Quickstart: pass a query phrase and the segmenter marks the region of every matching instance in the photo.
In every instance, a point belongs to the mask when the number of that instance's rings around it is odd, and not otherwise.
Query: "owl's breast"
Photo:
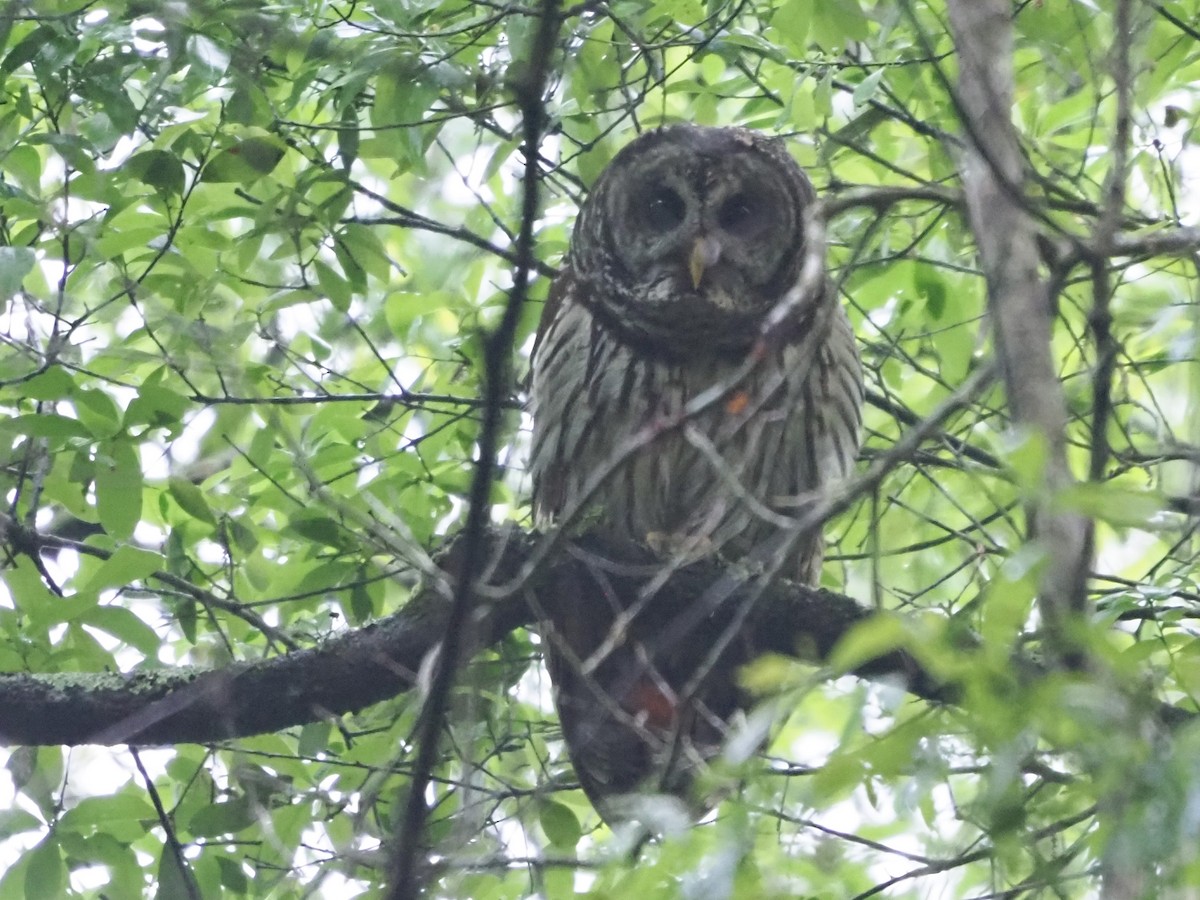
[[[822,351],[814,357],[786,347],[737,382],[741,363],[705,355],[690,362],[667,363],[638,351],[616,337],[580,305],[565,307],[548,329],[535,366],[533,384],[534,430],[531,466],[535,485],[535,508],[541,523],[568,520],[641,540],[667,538],[671,545],[703,554],[720,549],[738,558],[779,532],[825,482],[847,475],[857,447],[857,360],[849,344],[850,374],[837,371],[837,355]],[[848,417],[832,418],[819,412],[831,389],[853,396]],[[796,552],[813,556],[807,545]]]

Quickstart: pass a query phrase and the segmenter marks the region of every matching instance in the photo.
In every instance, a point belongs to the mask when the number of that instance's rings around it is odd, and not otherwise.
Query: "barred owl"
[[[857,453],[863,386],[850,320],[827,285],[795,298],[805,254],[805,220],[816,199],[811,183],[778,141],[745,129],[678,125],[645,133],[621,150],[597,180],[579,213],[568,252],[542,316],[532,362],[531,401],[534,421],[531,460],[535,515],[541,526],[562,524],[621,539],[656,542],[684,558],[718,554],[733,561],[763,555],[821,487],[847,476]],[[719,744],[723,724],[739,703],[728,671],[689,698],[680,693],[708,656],[686,636],[659,653],[652,646],[671,625],[619,615],[633,602],[604,590],[574,587],[575,597],[551,623],[547,655],[567,744],[582,785],[595,802],[631,791],[658,777],[660,787],[679,791],[682,779],[663,762],[682,737],[703,758]],[[815,584],[823,555],[820,534],[786,548],[784,575]],[[758,344],[768,314],[787,297],[791,314],[768,342]],[[768,351],[746,372],[751,351]]]

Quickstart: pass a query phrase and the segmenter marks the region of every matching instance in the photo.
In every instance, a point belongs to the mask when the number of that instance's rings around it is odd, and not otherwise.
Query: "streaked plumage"
[[[621,539],[650,540],[684,556],[720,553],[731,560],[752,557],[781,532],[817,490],[848,475],[857,452],[863,387],[852,329],[830,287],[801,298],[764,359],[705,409],[682,421],[685,408],[735,380],[760,336],[765,317],[797,283],[805,254],[803,221],[815,198],[811,185],[779,142],[747,130],[676,126],[645,134],[622,150],[598,179],[581,210],[567,257],[542,317],[532,374],[534,504],[541,526],[571,522]],[[584,786],[595,800],[663,772],[648,758],[626,773],[612,756],[697,718],[694,708],[685,716],[674,693],[688,660],[648,658],[636,640],[609,655],[607,675],[579,672],[578,661],[592,657],[609,635],[621,598],[600,614],[592,607],[555,624],[548,652],[569,748]],[[822,543],[819,535],[792,547],[782,573],[813,584],[818,578]],[[616,675],[622,653],[639,672]],[[672,726],[665,725],[656,696],[664,698]],[[727,717],[736,703],[722,699],[718,717]],[[701,665],[705,648],[695,647],[693,665]],[[711,753],[715,731],[702,740]],[[623,743],[614,726],[628,731]]]

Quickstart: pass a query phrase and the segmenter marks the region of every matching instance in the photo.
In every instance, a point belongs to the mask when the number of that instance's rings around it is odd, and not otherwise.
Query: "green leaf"
[[[68,397],[73,393],[75,386],[74,380],[66,370],[59,366],[53,366],[38,375],[23,382],[21,391],[30,399],[48,401],[56,400]]]
[[[419,61],[411,59],[405,54],[398,54],[395,62],[381,71],[375,80],[375,100],[371,109],[371,122],[378,129],[421,122],[430,103],[437,94],[437,88],[412,76],[421,68]],[[395,133],[398,137],[402,133],[396,129]],[[524,17],[512,17],[515,21]]]
[[[925,310],[933,321],[940,321],[945,313],[947,293],[945,282],[943,276],[931,266],[918,264],[912,267],[913,283],[916,294],[925,301]]]
[[[557,848],[563,850],[570,850],[575,848],[582,836],[582,829],[577,816],[568,806],[552,801],[547,801],[541,804],[539,811],[539,821],[544,832],[551,843]]]
[[[340,547],[345,539],[344,531],[336,521],[327,515],[315,510],[310,510],[294,514],[290,519],[286,530],[308,540],[335,547]]]
[[[0,301],[8,300],[19,291],[26,276],[32,269],[36,261],[36,255],[33,249],[25,247],[10,247],[0,247]]]
[[[811,777],[810,786],[814,804],[819,806],[828,804],[848,796],[863,780],[865,769],[862,759],[855,755],[843,753],[836,753]]]
[[[369,586],[359,581],[353,585],[350,592],[349,617],[354,624],[361,624],[370,620],[375,614],[375,606]]]
[[[74,395],[74,405],[80,420],[94,436],[105,438],[111,438],[119,432],[121,424],[121,412],[115,401],[104,391],[93,389],[77,390]]]
[[[96,252],[101,258],[110,259],[121,256],[127,251],[133,249],[148,249],[152,242],[162,237],[162,228],[157,225],[149,225],[142,227],[110,228],[93,245]]]
[[[36,848],[29,852],[29,862],[25,878],[24,900],[59,900],[66,894],[67,880],[67,870],[62,857],[61,848],[57,839],[52,834],[42,841]]]
[[[177,477],[169,479],[168,488],[170,495],[180,507],[192,517],[209,525],[215,526],[217,521],[202,492],[197,486],[186,480]]]
[[[760,656],[741,668],[738,674],[738,683],[742,689],[756,696],[764,696],[776,693],[796,680],[797,670],[801,667],[796,660],[773,653],[768,653]]]
[[[997,577],[993,578],[983,605],[983,613],[980,619],[979,630],[984,640],[984,648],[994,658],[1008,658],[1011,646],[1019,639],[1021,631],[1028,621],[1036,599],[1039,573],[1048,562],[1039,546],[1027,543],[1003,563]]]
[[[122,545],[117,548],[108,559],[104,560],[86,584],[83,591],[97,593],[109,588],[124,587],[144,579],[153,573],[164,568],[164,558],[158,553],[129,545]],[[140,481],[137,490],[140,496]]]
[[[142,385],[137,396],[126,409],[124,423],[127,428],[135,425],[144,424],[159,428],[174,430],[181,425],[184,415],[191,405],[191,400],[159,384],[147,382]]]
[[[1028,494],[1041,490],[1048,454],[1045,438],[1041,435],[1027,430],[1010,432],[1006,437],[1005,461],[1009,464],[1021,487]]]
[[[155,658],[160,648],[161,640],[155,631],[130,610],[118,605],[97,605],[86,612],[76,621],[95,627],[134,648],[149,658]]]
[[[865,40],[869,35],[866,18],[857,0],[825,0],[813,4],[814,12],[812,27],[814,38],[826,51],[835,51],[855,41]]]
[[[40,413],[17,416],[7,419],[0,418],[0,432],[7,431],[34,437],[58,439],[64,441],[69,438],[90,437],[91,433],[80,421],[53,413]]]
[[[347,104],[343,110],[340,127],[337,132],[338,154],[343,168],[348,171],[358,156],[361,135],[357,111],[353,104]]]
[[[324,753],[329,750],[329,739],[333,728],[330,722],[319,722],[305,725],[301,730],[297,751],[301,756],[315,757],[319,754]]]
[[[813,3],[809,0],[788,0],[776,7],[770,22],[774,27],[774,32],[787,48],[796,53],[801,54],[807,51],[809,30],[812,18]]]
[[[198,602],[191,599],[185,599],[173,604],[174,615],[181,631],[189,643],[195,644],[197,640],[200,611]]]
[[[142,507],[142,475],[137,449],[130,442],[119,440],[104,445],[98,450],[95,468],[95,485],[97,512],[100,523],[111,536],[120,540],[129,539],[141,517]]]
[[[334,243],[334,253],[341,267],[349,286],[353,292],[362,293],[366,290],[366,272],[344,242],[339,240]]]
[[[353,293],[350,283],[340,274],[327,264],[318,259],[313,263],[321,291],[339,311],[346,312],[349,308]]]
[[[18,610],[23,614],[28,615],[36,614],[40,610],[52,608],[59,598],[48,589],[38,569],[27,556],[17,556],[14,564],[9,564],[4,573],[5,585]]]
[[[188,54],[204,81],[213,84],[218,83],[228,68],[230,63],[229,54],[213,40],[202,33],[197,33],[189,37],[187,43]]]
[[[41,830],[42,824],[31,812],[16,808],[0,809],[0,840],[19,834]]]
[[[418,294],[402,291],[396,291],[388,294],[384,308],[385,319],[391,332],[398,337],[406,337],[413,323],[421,318],[437,311],[446,309],[453,306],[454,298],[445,292],[431,291]]]
[[[885,71],[880,68],[863,79],[854,89],[852,97],[856,109],[862,107],[875,96]]]
[[[87,834],[97,827],[102,828],[115,822],[137,823],[140,831],[141,823],[154,817],[155,812],[151,803],[143,795],[128,790],[107,796],[84,797],[64,813],[59,823],[59,829]]]
[[[177,900],[192,896],[193,892],[187,887],[193,878],[191,871],[187,868],[182,869],[174,851],[169,844],[164,843],[157,867],[155,900]],[[186,860],[183,865],[187,865]]]
[[[0,64],[0,73],[7,74],[13,73],[21,66],[35,59],[38,55],[56,36],[56,32],[48,25],[40,25],[15,45]]]
[[[387,279],[394,269],[395,263],[390,257],[376,230],[360,224],[350,223],[342,228],[338,233],[338,246],[343,247],[345,252],[352,256],[356,264],[366,273],[380,279]]]
[[[184,191],[184,166],[179,157],[164,150],[147,150],[133,157],[124,164],[126,172],[155,190],[162,198],[179,197]]]
[[[268,135],[251,137],[221,151],[210,160],[201,173],[201,181],[211,183],[236,183],[247,184],[270,174],[284,157],[288,146],[277,137]]]
[[[236,833],[255,824],[257,817],[253,806],[246,797],[212,804],[199,810],[186,824],[187,831],[194,837],[213,837]]]
[[[218,857],[216,861],[220,872],[220,884],[236,895],[245,895],[248,891],[248,879],[240,863],[236,860],[224,857]]]

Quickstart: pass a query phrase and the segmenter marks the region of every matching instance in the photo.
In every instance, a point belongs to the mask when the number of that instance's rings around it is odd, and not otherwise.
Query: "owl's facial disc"
[[[741,316],[768,307],[772,299],[764,289],[774,274],[798,253],[800,240],[795,216],[788,212],[791,199],[778,185],[781,179],[776,162],[742,146],[739,153],[699,154],[690,149],[666,148],[616,189],[609,222],[622,223],[610,233],[616,255],[634,281],[642,285],[641,302],[649,305],[690,303],[700,316],[706,306],[717,316],[723,311]]]
[[[811,185],[780,144],[743,130],[680,125],[645,134],[622,150],[600,177],[582,211],[569,259],[577,277],[596,280],[588,295],[592,303],[641,335],[683,335],[698,345],[742,345],[756,333],[761,320],[794,283],[804,256],[803,214],[814,198]]]

